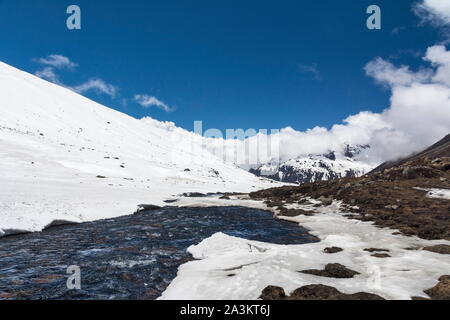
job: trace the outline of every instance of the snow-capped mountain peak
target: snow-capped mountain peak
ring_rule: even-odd
[[[359,177],[369,172],[373,167],[363,162],[357,160],[355,157],[370,146],[363,146],[345,145],[341,151],[330,151],[324,154],[318,155],[308,155],[299,157],[282,162],[278,161],[272,161],[250,170],[250,172],[258,176],[266,177],[274,180],[283,182],[301,184],[319,181],[336,179],[344,177]]]

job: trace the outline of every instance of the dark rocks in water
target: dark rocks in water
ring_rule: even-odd
[[[335,288],[329,286],[321,285],[309,285],[299,288],[292,292],[291,296],[286,296],[283,288],[272,286],[265,288],[260,298],[263,300],[386,300],[378,295],[362,292],[351,294],[346,294],[342,293]]]
[[[442,254],[450,254],[450,246],[448,245],[434,245],[436,246],[432,246],[423,248],[423,250],[435,253]]]
[[[333,254],[338,253],[343,251],[343,249],[338,247],[329,247],[324,249],[324,252],[328,254]]]
[[[198,198],[207,197],[207,195],[202,193],[195,192],[192,192],[188,193],[184,193],[183,192],[182,197],[194,198]]]
[[[139,205],[138,206],[138,211],[136,212],[147,211],[151,211],[161,209],[163,209],[159,206],[148,204],[141,204]]]
[[[336,278],[343,279],[348,278],[352,278],[360,273],[357,272],[352,270],[351,270],[344,266],[336,263],[337,264],[328,264],[326,265],[324,270],[307,270],[301,271],[301,273],[319,276],[321,277]]]
[[[439,283],[434,287],[424,292],[433,300],[450,300],[450,275],[446,275],[439,278]]]

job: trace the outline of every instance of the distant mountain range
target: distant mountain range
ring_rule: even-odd
[[[329,151],[328,153],[319,155],[309,155],[296,158],[283,162],[273,161],[255,168],[250,169],[250,172],[258,176],[263,177],[282,182],[298,184],[302,184],[320,181],[331,180],[347,177],[359,177],[369,172],[373,167],[354,158],[359,154],[370,147],[357,145],[347,145],[340,151]]]

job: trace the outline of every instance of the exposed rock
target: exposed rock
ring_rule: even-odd
[[[139,205],[138,206],[138,212],[145,211],[149,211],[161,209],[161,207],[159,206],[148,204],[141,204]]]
[[[168,199],[170,200],[165,200],[164,202],[169,204],[174,203],[178,201],[178,199]]]
[[[263,291],[260,297],[260,299],[269,301],[270,300],[281,300],[287,297],[286,296],[284,289],[280,287],[274,286],[267,286]]]
[[[264,289],[263,293],[260,298],[264,300],[383,300],[385,299],[374,294],[367,293],[363,292],[352,294],[345,294],[341,292],[335,288],[323,285],[310,285],[299,288],[292,292],[291,296],[287,297],[283,289],[279,287],[275,287],[271,286]]]
[[[107,177],[106,176],[98,175],[97,174],[96,178],[101,179],[106,179]]]
[[[336,300],[338,296],[343,294],[335,288],[323,285],[309,285],[299,288],[292,292],[290,298],[294,300]]]
[[[340,252],[344,251],[342,250],[344,249],[337,247],[327,247],[329,248],[325,248],[324,251],[325,253],[332,254]]]
[[[287,209],[283,207],[280,207],[279,214],[280,216],[293,217],[299,216],[302,215],[308,216],[312,216],[315,214],[312,212],[299,209]]]
[[[198,198],[205,197],[208,195],[201,193],[195,192],[189,192],[191,193],[186,193],[182,194],[183,197],[194,198]]]
[[[430,301],[431,299],[423,297],[419,297],[415,296],[410,298],[412,299],[410,300],[417,301]]]
[[[423,250],[432,252],[442,254],[450,254],[450,246],[448,245],[434,245],[436,246],[432,246],[423,248]]]
[[[391,250],[383,249],[374,248],[370,248],[368,249],[364,249],[364,251],[372,253],[377,252],[388,252]]]
[[[371,255],[372,257],[381,258],[388,258],[392,257],[388,254],[382,253],[378,253]]]
[[[336,278],[353,278],[354,276],[359,274],[358,272],[351,270],[344,266],[336,263],[337,264],[328,264],[326,265],[324,270],[305,270],[300,272],[302,273],[309,274],[323,277]]]
[[[331,197],[323,197],[323,196],[318,199],[322,204],[322,205],[326,206],[330,206],[333,202],[333,198]]]
[[[450,276],[446,275],[439,278],[439,283],[434,287],[430,289],[425,291],[426,294],[429,295],[432,300],[450,300]]]

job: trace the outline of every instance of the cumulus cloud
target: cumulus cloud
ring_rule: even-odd
[[[62,55],[56,54],[51,54],[44,58],[39,58],[35,59],[35,61],[41,64],[54,67],[60,69],[67,69],[71,70],[75,69],[78,65],[70,60],[68,57]]]
[[[56,54],[51,54],[44,58],[32,59],[36,62],[43,65],[43,67],[35,72],[35,75],[43,79],[54,83],[81,94],[91,91],[93,91],[98,94],[104,94],[109,96],[115,98],[118,90],[117,87],[107,83],[103,80],[98,78],[93,78],[79,85],[71,86],[64,83],[60,80],[60,76],[58,74],[58,70],[66,69],[73,72],[78,65],[67,57]]]
[[[423,69],[418,72],[412,72],[408,66],[404,66],[396,67],[391,63],[379,57],[377,57],[366,65],[364,69],[368,75],[375,79],[379,83],[387,86],[404,85],[409,85],[415,82],[421,82],[427,80],[432,72],[432,70],[428,69]]]
[[[450,133],[450,52],[443,46],[429,47],[423,61],[429,65],[416,71],[407,66],[397,66],[381,58],[376,58],[365,66],[366,73],[378,83],[388,88],[391,92],[390,106],[380,113],[365,111],[348,117],[340,124],[336,124],[329,129],[318,127],[305,131],[297,131],[289,127],[270,135],[259,134],[243,140],[208,139],[207,147],[212,152],[229,160],[239,158],[235,162],[243,167],[252,166],[273,161],[286,161],[290,159],[311,154],[322,154],[332,151],[342,151],[347,144],[356,145],[368,145],[372,147],[360,155],[360,159],[372,165],[377,165],[385,161],[394,160],[422,150]]]
[[[447,0],[423,0],[418,2],[414,8],[415,13],[421,18],[423,22],[428,22],[434,25],[438,26],[449,25],[450,23],[450,2]]]
[[[156,107],[167,112],[172,112],[173,108],[156,98],[156,97],[144,94],[137,94],[134,96],[134,100],[140,105],[145,108]]]

